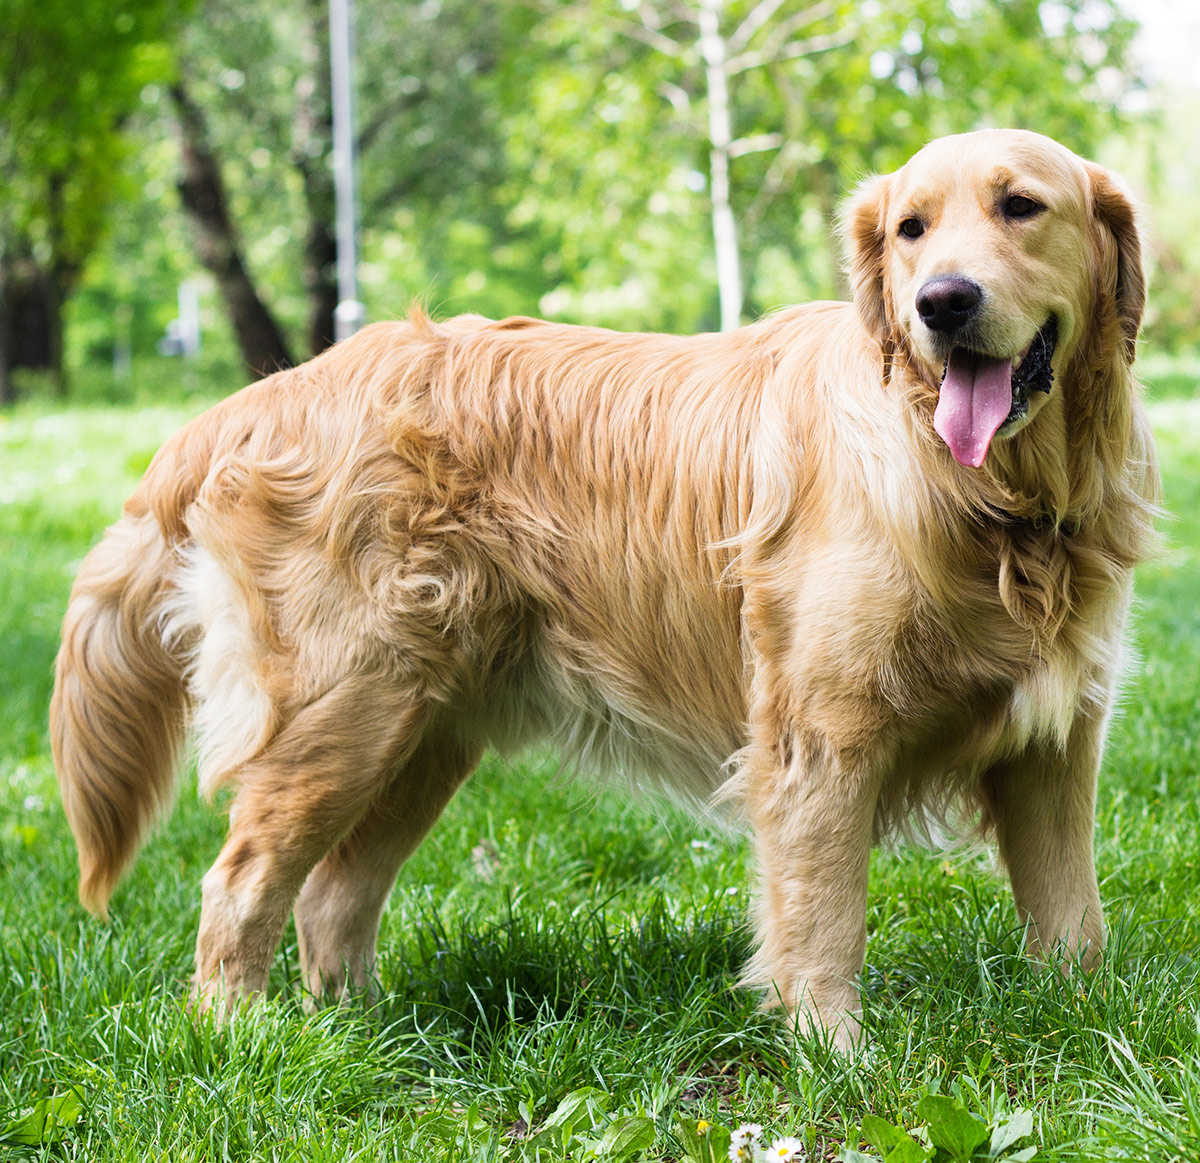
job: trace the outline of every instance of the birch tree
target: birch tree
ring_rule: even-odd
[[[106,230],[107,218],[121,193],[121,165],[131,146],[122,131],[143,86],[163,74],[165,41],[178,14],[166,0],[149,0],[116,12],[103,0],[0,0],[0,405],[10,400],[16,391],[9,373],[16,368],[47,369],[60,395],[68,386],[63,358],[64,306]]]
[[[782,149],[786,141],[782,131],[738,137],[734,132],[735,108],[733,89],[747,74],[847,45],[854,39],[854,31],[842,5],[826,0],[797,8],[786,0],[760,0],[748,8],[723,0],[625,0],[633,18],[626,27],[627,34],[678,61],[684,69],[697,56],[702,67],[712,231],[717,272],[721,330],[728,331],[740,325],[744,301],[743,277],[738,225],[731,194],[731,165],[737,157],[753,152]],[[672,95],[676,104],[686,103],[686,92],[681,84]]]

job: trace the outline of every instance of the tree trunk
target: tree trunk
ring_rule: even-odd
[[[12,316],[9,289],[10,284],[8,260],[0,252],[0,406],[12,403],[16,399],[11,375],[12,365]]]
[[[64,360],[64,338],[63,305],[65,297],[63,287],[66,281],[61,271],[53,267],[43,272],[39,283],[41,315],[45,328],[45,341],[47,349],[46,367],[50,373],[55,395],[60,399],[65,399],[68,393],[68,381]]]
[[[256,290],[243,260],[237,235],[231,219],[218,160],[213,152],[203,112],[190,96],[182,79],[169,88],[179,122],[182,166],[178,187],[183,205],[193,219],[198,260],[213,274],[237,338],[243,361],[253,375],[264,375],[293,363],[280,327]]]
[[[298,83],[292,158],[302,180],[308,219],[304,251],[304,279],[309,305],[308,333],[310,352],[315,355],[329,346],[335,339],[335,310],[339,299],[336,274],[337,246],[334,224],[336,211],[333,172],[330,164],[332,149],[332,105],[328,11],[325,0],[307,0],[308,26],[305,50],[305,72]]]
[[[726,64],[726,43],[720,31],[719,18],[722,0],[701,0],[698,16],[701,55],[704,61],[709,119],[710,190],[712,203],[712,222],[717,265],[721,331],[733,330],[740,325],[743,297],[737,229],[730,199],[729,163],[732,133]]]
[[[48,180],[47,221],[51,258],[39,281],[42,300],[42,312],[45,323],[48,361],[47,365],[51,373],[56,395],[62,400],[68,395],[68,383],[64,360],[64,334],[63,305],[79,272],[79,267],[68,259],[66,243],[64,196],[67,175],[59,170],[51,173]]]
[[[0,403],[12,402],[17,396],[11,373],[16,368],[26,368],[49,372],[56,395],[65,396],[67,384],[63,361],[63,320],[62,316],[63,288],[73,282],[75,270],[67,265],[42,267],[26,256],[15,261],[8,257],[0,265]]]
[[[313,204],[310,199],[310,213],[305,242],[305,282],[309,303],[309,341],[311,354],[316,355],[332,344],[335,338],[335,312],[338,302],[338,291],[336,277],[337,245],[329,220],[318,217],[313,211]]]

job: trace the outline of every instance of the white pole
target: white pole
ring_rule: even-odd
[[[355,333],[364,321],[365,309],[357,297],[357,210],[355,186],[354,125],[351,68],[353,52],[353,0],[330,0],[329,9],[333,128],[333,162],[335,184],[338,303],[335,309],[335,340],[341,340]]]
[[[195,357],[201,351],[201,326],[199,306],[199,285],[196,279],[185,279],[180,284],[178,291],[178,316],[179,322],[181,354],[189,358]]]

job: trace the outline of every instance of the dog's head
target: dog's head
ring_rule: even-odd
[[[1140,243],[1132,204],[1115,176],[1041,135],[1017,130],[988,130],[934,140],[894,174],[870,179],[854,194],[844,218],[855,301],[866,328],[882,343],[899,346],[941,387],[933,425],[958,462],[974,467],[982,464],[993,438],[1008,438],[1036,420],[1075,351],[1088,339],[1117,348],[1105,357],[1132,362],[1145,296]]]

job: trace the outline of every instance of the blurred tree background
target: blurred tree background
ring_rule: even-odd
[[[1149,84],[1134,49],[1137,20],[1116,0],[421,0],[357,0],[355,69],[362,228],[360,290],[370,319],[401,317],[417,297],[439,312],[526,313],[619,327],[683,330],[714,328],[787,302],[844,294],[832,225],[839,201],[866,172],[893,168],[932,136],[991,124],[1029,127],[1125,170],[1151,208],[1154,294],[1146,335],[1159,350],[1195,353],[1200,340],[1197,96]],[[236,377],[306,358],[330,342],[336,297],[328,26],[325,0],[0,0],[0,401],[27,392],[130,394],[166,336],[183,285],[199,291],[205,353],[189,375]]]

